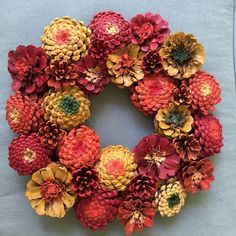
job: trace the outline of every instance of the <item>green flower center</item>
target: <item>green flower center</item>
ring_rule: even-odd
[[[167,199],[169,208],[172,208],[180,203],[180,198],[178,194],[173,194]]]
[[[184,120],[181,114],[177,111],[174,111],[169,114],[165,116],[165,118],[166,122],[175,126],[181,127],[183,125],[184,121]]]
[[[70,96],[66,96],[62,98],[60,102],[60,105],[59,105],[62,111],[66,114],[73,115],[77,113],[80,107],[80,101],[75,98],[76,97]]]
[[[186,64],[190,60],[192,56],[190,52],[182,45],[181,45],[176,48],[176,49],[172,51],[171,56],[172,54],[172,57],[176,63],[178,65],[182,65]]]

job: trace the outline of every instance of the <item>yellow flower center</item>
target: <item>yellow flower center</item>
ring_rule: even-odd
[[[88,69],[84,72],[86,75],[85,79],[91,82],[92,82],[96,83],[99,78],[98,76],[99,74],[99,67],[94,67],[96,68],[90,68]]]
[[[132,217],[130,221],[131,225],[132,224],[138,221],[142,223],[143,223],[143,218],[144,218],[142,214],[138,211],[137,210],[133,212],[132,213]]]
[[[26,148],[23,154],[23,159],[26,161],[31,162],[29,163],[33,162],[36,157],[36,153],[32,150],[30,148]]]
[[[201,89],[200,89],[203,96],[209,96],[207,95],[211,94],[212,90],[211,86],[207,83],[203,83],[201,86]]]
[[[152,154],[148,154],[143,158],[149,162],[154,162],[158,168],[164,160],[165,162],[166,157],[165,156],[158,153],[154,153]]]
[[[10,110],[9,116],[12,122],[16,123],[18,120],[18,118],[20,114],[18,110],[17,111],[16,107],[12,106]]]
[[[108,24],[105,26],[105,28],[106,32],[111,35],[115,35],[115,34],[119,33],[119,29],[117,25],[115,24],[110,24],[112,23]]]
[[[202,178],[202,174],[200,172],[196,171],[192,176],[192,180],[196,183],[199,183],[200,182]]]

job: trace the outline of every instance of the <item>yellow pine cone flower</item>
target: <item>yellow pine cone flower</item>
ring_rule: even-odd
[[[59,61],[63,59],[68,60],[78,61],[81,57],[83,55],[87,52],[88,47],[90,43],[91,30],[85,26],[82,21],[78,21],[67,16],[61,18],[55,18],[49,25],[44,28],[44,34],[41,38],[42,43],[42,47],[45,51],[48,56],[53,60],[57,60]]]
[[[144,77],[144,74],[141,67],[142,66],[142,62],[143,54],[140,50],[140,48],[138,45],[130,44],[128,46],[118,49],[115,53],[111,54],[108,55],[108,59],[106,64],[108,69],[109,74],[113,77],[111,79],[113,83],[117,84],[120,88],[128,87],[134,83],[140,80]]]
[[[76,86],[72,87],[62,88],[58,90],[51,89],[45,96],[43,100],[43,104],[42,105],[45,111],[45,115],[44,116],[45,120],[55,123],[60,124],[61,128],[69,130],[85,122],[90,116],[90,109],[89,111],[90,102],[86,95]]]
[[[163,44],[161,50],[160,48],[159,54],[162,59],[162,64],[163,68],[168,74],[176,79],[185,79],[190,77],[198,71],[200,70],[204,62],[204,47],[197,40],[194,35],[190,34],[186,34],[183,32],[177,32],[177,33],[169,35]]]
[[[38,215],[46,215],[52,217],[56,217],[60,218],[64,217],[67,211],[75,204],[76,196],[70,187],[72,176],[64,166],[60,164],[55,163],[51,163],[45,168],[39,170],[33,174],[31,180],[28,182],[27,187],[26,196],[30,202],[32,207]]]
[[[182,105],[178,106],[173,103],[171,103],[168,108],[160,109],[158,111],[155,117],[154,121],[154,125],[157,132],[170,138],[174,138],[178,136],[182,133],[186,133],[190,132],[192,128],[192,124],[194,120],[192,116],[191,117],[191,113],[186,106]]]
[[[97,164],[96,167],[99,177],[99,181],[101,185],[109,189],[114,189],[118,191],[124,191],[131,180],[136,174],[136,168],[137,166],[134,161],[134,156],[129,149],[124,147],[120,145],[111,145],[101,149],[100,160]]]
[[[179,213],[182,207],[184,206],[186,197],[187,196],[185,191],[180,181],[175,181],[162,186],[161,187],[155,194],[154,206],[155,206],[157,211],[159,211],[160,215],[163,217],[171,217]]]

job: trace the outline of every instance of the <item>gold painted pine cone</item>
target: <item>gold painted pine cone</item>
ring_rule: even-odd
[[[117,145],[113,146],[111,145],[101,149],[100,157],[100,161],[97,163],[96,167],[96,171],[98,172],[100,184],[105,187],[109,189],[115,189],[118,191],[124,191],[131,180],[136,174],[136,169],[137,165],[134,162],[134,157],[133,155],[128,148],[126,148],[120,145]]]
[[[42,105],[45,111],[45,117],[44,115],[45,120],[58,124],[64,129],[70,130],[75,127],[85,122],[90,116],[90,109],[89,111],[90,102],[86,95],[78,87],[74,86],[74,87],[63,88],[56,90],[52,89],[45,95],[44,100]]]

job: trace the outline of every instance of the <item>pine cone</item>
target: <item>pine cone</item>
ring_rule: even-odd
[[[45,117],[44,115],[45,120],[58,124],[64,129],[70,130],[75,127],[82,123],[90,117],[90,112],[89,110],[90,102],[86,95],[77,87],[75,85],[74,87],[62,88],[58,90],[51,89],[45,96],[44,100],[42,105],[45,111]]]
[[[118,212],[118,208],[121,203],[121,200],[118,194],[118,192],[114,191],[109,191],[105,189],[98,189],[96,193],[92,196],[89,198],[85,198],[80,200],[75,207],[76,215],[77,217],[85,227],[91,228],[92,230],[96,230],[105,228],[108,224],[112,222],[116,219]]]
[[[154,204],[156,208],[160,213],[162,217],[171,217],[179,213],[181,209],[184,205],[185,204],[186,194],[184,189],[179,180],[165,185],[161,186],[160,190],[156,192],[155,197]]]
[[[88,166],[84,166],[79,169],[74,171],[73,173],[72,186],[72,190],[77,193],[77,194],[80,198],[84,198],[92,196],[95,192],[99,185],[99,182],[97,174],[93,167]]]
[[[38,99],[34,100],[27,96],[23,96],[20,92],[17,92],[13,95],[11,95],[7,102],[6,107],[6,120],[7,120],[10,127],[13,131],[19,134],[27,134],[31,132],[37,132],[38,130],[39,124],[43,119],[44,111],[41,109],[40,104],[37,100]]]
[[[109,189],[116,189],[119,191],[123,191],[127,188],[126,187],[130,182],[135,173],[137,165],[134,162],[134,158],[133,154],[129,151],[129,149],[119,145],[114,146],[110,145],[105,148],[102,149],[100,155],[100,160],[96,165],[96,169],[98,173],[99,177],[100,184],[103,186],[107,187]]]
[[[173,100],[176,105],[182,105],[180,104],[187,106],[187,107],[191,104],[192,100],[192,96],[191,91],[188,87],[184,81],[183,81],[180,86],[181,87],[176,87],[173,91]]]
[[[183,185],[187,192],[188,191],[194,193],[198,190],[209,190],[210,188],[210,183],[215,180],[213,174],[214,168],[210,160],[204,158],[196,161],[192,161],[183,165],[182,170],[181,176]]]
[[[152,178],[146,175],[140,174],[133,178],[130,184],[129,189],[130,194],[135,198],[138,198],[142,200],[147,200],[152,198],[153,197],[156,190],[156,181]]]
[[[58,124],[55,124],[49,121],[48,122],[44,122],[40,124],[38,135],[40,138],[41,143],[45,145],[47,148],[51,149],[55,149],[65,133],[60,127]]]
[[[187,161],[196,160],[200,154],[201,148],[200,142],[197,140],[193,134],[180,134],[180,136],[174,139],[173,142],[175,148],[177,153],[178,153],[183,161]]]

